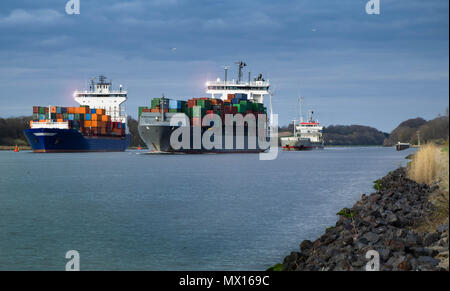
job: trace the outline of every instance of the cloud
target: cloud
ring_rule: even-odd
[[[41,24],[51,24],[56,22],[60,20],[63,16],[60,12],[50,9],[27,10],[19,9],[14,9],[9,15],[5,17],[0,17],[0,24],[12,25]]]

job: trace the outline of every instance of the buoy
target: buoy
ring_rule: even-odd
[[[140,145],[137,147],[137,150],[141,150],[142,149]]]
[[[20,150],[18,146],[16,145],[14,149],[14,152],[19,152]]]

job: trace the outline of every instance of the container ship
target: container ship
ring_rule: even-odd
[[[307,120],[305,123],[303,119],[302,108],[302,99],[303,98],[299,97],[300,111],[300,118],[298,124],[296,119],[294,122],[294,131],[292,136],[280,138],[282,149],[288,151],[299,151],[319,149],[323,149],[324,147],[323,132],[322,134],[323,127],[319,125],[318,121],[313,120],[313,111],[309,109],[308,114]]]
[[[169,99],[164,97],[152,99],[150,107],[139,107],[139,123],[138,128],[140,136],[150,150],[154,152],[169,153],[259,153],[268,149],[260,146],[259,142],[254,143],[250,142],[259,138],[267,143],[270,128],[268,124],[267,109],[264,105],[264,97],[270,94],[269,88],[270,84],[260,74],[252,80],[249,72],[247,82],[242,81],[242,70],[247,65],[243,62],[237,62],[238,68],[238,80],[227,81],[227,67],[225,67],[225,76],[223,82],[220,78],[206,83],[206,92],[210,97],[193,98],[186,101]],[[196,140],[194,131],[198,129],[199,137],[212,128],[210,124],[206,126],[201,123],[204,117],[212,114],[221,121],[221,145],[208,148],[202,144],[195,146]],[[225,116],[235,116],[240,114],[244,117],[251,113],[255,118],[256,129],[249,129],[249,124],[244,124],[239,131],[234,123],[232,133],[227,135],[225,127]],[[183,126],[187,127],[191,137],[187,147],[174,148],[171,144],[171,137],[175,130]],[[190,124],[171,125],[171,120],[175,115],[179,116],[182,112]],[[226,138],[233,140],[231,146],[226,146]],[[264,137],[259,133],[264,132]]]
[[[127,99],[127,92],[120,86],[119,90],[111,90],[112,83],[103,76],[91,79],[89,89],[82,91],[75,91],[74,98],[80,107],[38,106],[33,106],[33,118],[30,122],[30,128],[23,131],[31,147],[34,152],[92,152],[123,151],[128,147],[130,140],[126,122],[127,118],[124,104]]]

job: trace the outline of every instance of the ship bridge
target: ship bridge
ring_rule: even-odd
[[[251,81],[251,74],[252,73],[248,72],[248,81],[242,81],[242,71],[246,64],[242,62],[236,62],[238,65],[238,79],[229,81],[228,82],[227,77],[228,67],[224,67],[225,73],[224,81],[219,78],[214,81],[208,81],[206,84],[206,93],[211,94],[211,98],[219,98],[225,101],[228,97],[228,94],[233,94],[240,93],[247,94],[249,100],[254,100],[255,102],[262,103],[264,102],[264,96],[270,94],[269,90],[270,82],[263,79],[262,74],[260,74],[255,78]]]
[[[107,80],[107,78],[103,76],[99,76],[98,78],[92,78],[90,82],[89,89],[74,92],[74,100],[81,105],[85,105],[95,109],[105,109],[106,115],[110,115],[112,121],[126,123],[127,119],[126,113],[126,109],[124,104],[127,100],[127,91],[123,89],[122,85],[120,85],[119,90],[112,90],[112,82]]]

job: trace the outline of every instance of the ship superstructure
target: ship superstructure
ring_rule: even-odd
[[[101,75],[97,78],[91,78],[89,88],[88,90],[78,91],[78,90],[74,92],[74,100],[82,106],[89,106],[90,108],[103,109],[106,111],[106,115],[110,115],[113,122],[119,122],[126,123],[127,121],[126,108],[124,103],[127,101],[127,91],[123,89],[123,85],[120,85],[118,90],[112,90],[112,82],[108,80],[105,76]]]
[[[237,79],[228,80],[228,67],[224,67],[225,74],[223,81],[219,78],[214,81],[208,81],[206,84],[206,93],[211,94],[211,98],[219,98],[223,100],[227,100],[230,94],[246,94],[248,100],[253,100],[257,103],[264,103],[264,97],[270,94],[269,87],[270,89],[270,82],[265,80],[261,73],[255,78],[251,81],[251,72],[248,72],[248,78],[247,82],[243,81],[243,68],[247,66],[243,61],[235,63],[238,65],[238,75]]]

